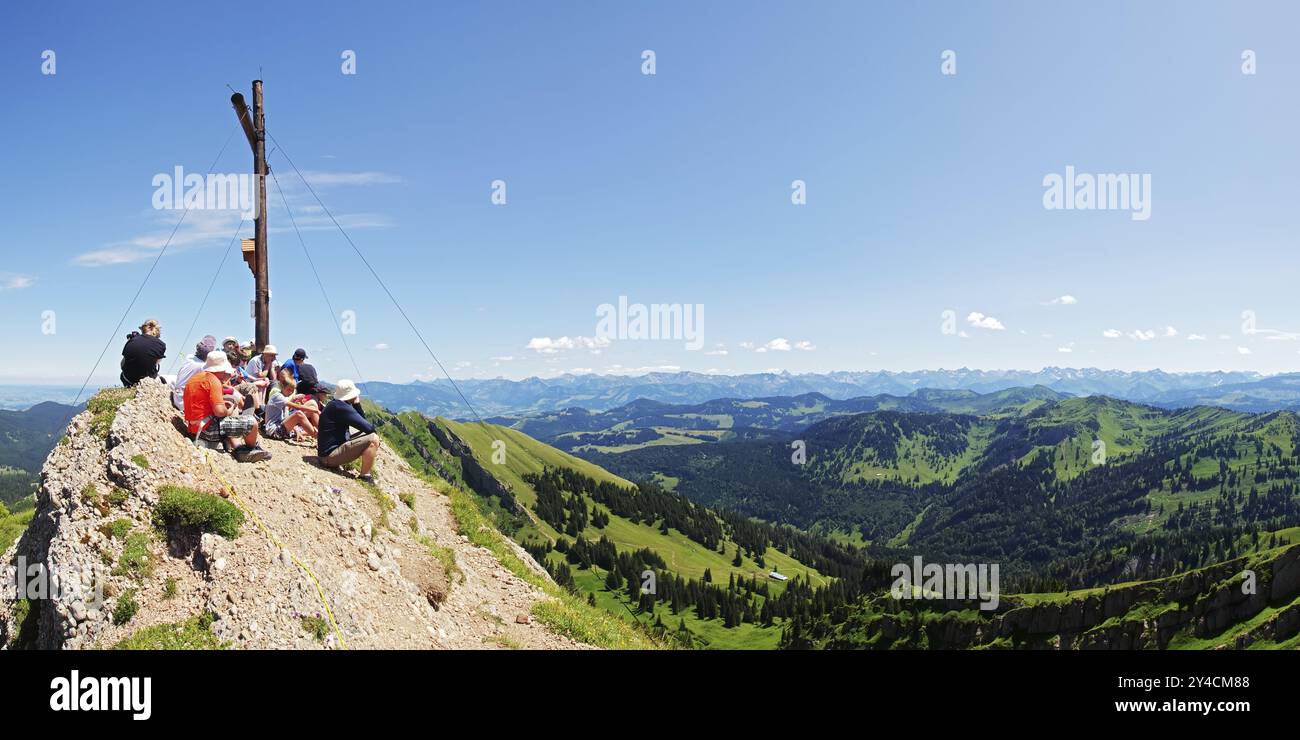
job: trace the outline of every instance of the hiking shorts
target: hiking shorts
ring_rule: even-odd
[[[263,426],[265,435],[269,438],[279,440],[285,440],[289,439],[290,434],[285,428],[286,424],[295,417],[305,420],[306,418],[305,414],[299,410],[295,410],[291,413],[283,416],[280,423],[265,422]]]
[[[242,438],[255,428],[257,423],[256,418],[250,415],[241,414],[219,418],[213,421],[199,433],[199,439],[214,442],[219,442],[224,438]]]
[[[378,439],[374,433],[367,433],[352,438],[337,447],[320,459],[321,464],[331,467],[339,467],[359,458],[371,443]]]

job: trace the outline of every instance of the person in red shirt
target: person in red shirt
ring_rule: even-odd
[[[224,351],[215,350],[207,355],[203,369],[187,382],[183,396],[183,413],[190,433],[195,436],[196,444],[202,442],[225,444],[233,449],[234,458],[242,462],[255,462],[270,459],[271,453],[258,446],[257,420],[254,415],[241,413],[240,404],[233,398],[227,400],[222,388],[235,372]],[[235,440],[243,441],[243,445],[235,446]]]

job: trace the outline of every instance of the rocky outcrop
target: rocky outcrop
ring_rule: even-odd
[[[462,467],[462,476],[466,484],[481,496],[498,498],[506,510],[518,513],[523,513],[514,498],[512,491],[484,468],[475,456],[470,446],[449,430],[443,428],[431,419],[428,423],[428,429],[445,451],[461,461]]]
[[[314,449],[281,442],[262,442],[275,455],[271,461],[241,465],[227,454],[196,449],[179,431],[164,385],[147,383],[109,419],[84,411],[70,423],[66,440],[52,451],[42,470],[36,513],[26,533],[0,559],[11,580],[18,569],[52,574],[59,585],[45,593],[16,593],[12,586],[0,591],[0,647],[75,648],[110,647],[147,627],[208,615],[215,638],[236,648],[416,648],[585,648],[527,616],[534,604],[549,597],[502,566],[489,550],[473,545],[458,530],[445,495],[413,473],[401,458],[384,447],[375,468],[376,486],[365,486],[350,473],[316,466]],[[214,494],[228,487],[246,518],[236,538],[160,531],[154,517],[161,493],[170,486]]]

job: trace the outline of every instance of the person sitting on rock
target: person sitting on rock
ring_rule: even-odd
[[[313,397],[319,407],[324,407],[327,403],[326,399],[329,389],[320,383],[316,370],[313,365],[304,362],[298,364],[298,381],[296,385],[296,393]]]
[[[184,389],[189,380],[203,370],[207,355],[215,349],[217,341],[214,336],[207,335],[196,344],[194,356],[187,356],[179,369],[176,376],[172,392],[172,404],[179,411],[183,411],[184,395]]]
[[[140,326],[139,332],[131,332],[122,351],[120,380],[124,387],[132,387],[145,378],[157,378],[160,360],[165,357],[166,345],[160,338],[161,328],[157,321],[150,319]]]
[[[287,440],[295,436],[295,432],[301,432],[302,436],[312,438],[316,436],[317,430],[307,413],[316,411],[315,402],[308,401],[311,405],[306,405],[301,401],[308,400],[294,395],[294,385],[291,379],[271,388],[271,395],[264,407],[265,413],[264,430],[268,439]]]
[[[234,398],[227,399],[222,389],[234,372],[226,353],[220,350],[215,350],[207,355],[203,371],[196,374],[185,386],[184,399],[184,415],[190,434],[194,436],[196,443],[224,444],[232,449],[235,459],[244,462],[255,462],[270,459],[272,454],[258,446],[258,434],[256,417],[241,413],[240,403]],[[235,440],[242,441],[242,445],[236,446]]]
[[[281,369],[288,370],[292,375],[296,383],[300,378],[298,366],[308,358],[306,351],[302,348],[297,348],[290,359],[282,364]]]
[[[335,397],[325,407],[322,413],[317,438],[318,459],[322,466],[337,468],[357,459],[361,459],[360,481],[373,483],[371,472],[381,444],[373,425],[366,420],[360,406],[360,391],[350,379],[340,379],[334,391]],[[350,429],[356,429],[363,433],[354,437],[350,437]]]
[[[268,399],[271,392],[277,387],[279,365],[277,361],[278,349],[272,344],[268,344],[262,348],[262,352],[252,357],[245,366],[246,373],[253,378],[254,384],[258,386],[263,401]]]
[[[253,414],[261,407],[260,390],[253,381],[245,367],[245,361],[241,350],[226,350],[225,355],[234,371],[228,384],[242,399],[241,410],[246,413]]]

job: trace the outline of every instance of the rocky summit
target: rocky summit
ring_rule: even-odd
[[[62,648],[165,647],[197,631],[207,647],[295,649],[326,648],[588,648],[529,617],[536,604],[554,598],[505,567],[491,550],[475,545],[459,529],[441,483],[420,477],[386,446],[377,460],[373,485],[360,482],[351,471],[333,471],[316,465],[314,448],[263,439],[273,460],[243,465],[227,454],[196,448],[182,433],[165,386],[146,382],[135,389],[102,391],[74,420],[43,466],[32,524],[2,557],[8,584],[0,593],[0,647]],[[514,554],[541,578],[547,577],[527,553],[513,544]]]

